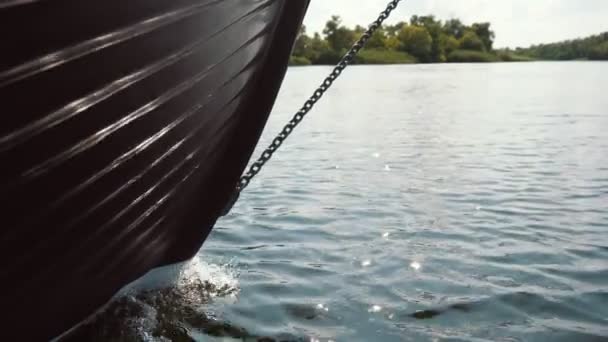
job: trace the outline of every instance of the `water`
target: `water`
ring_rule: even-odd
[[[238,293],[212,300],[201,309],[217,320],[246,330],[250,339],[262,336],[310,341],[496,341],[599,341],[608,339],[608,96],[608,62],[375,66],[356,66],[347,71],[247,190],[229,215],[220,221],[200,253],[200,259],[219,265],[229,264],[238,274]],[[266,145],[330,69],[325,67],[290,68],[262,142]],[[193,331],[190,335],[199,340],[224,340]]]

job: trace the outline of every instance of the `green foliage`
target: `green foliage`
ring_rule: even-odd
[[[318,59],[314,61],[314,64],[325,65],[334,65],[338,63],[343,56],[343,53],[333,50],[329,50],[325,51],[319,55]]]
[[[348,49],[353,45],[357,38],[354,31],[347,28],[341,25],[341,20],[339,16],[332,16],[330,20],[326,24],[325,28],[323,31],[326,40],[329,44],[330,48],[336,51],[344,51]]]
[[[441,21],[437,21],[434,16],[430,15],[431,16],[413,16],[410,21],[411,25],[422,27],[424,27],[429,34],[431,38],[431,50],[427,61],[434,62],[440,62],[445,61],[445,48],[442,43],[441,36],[444,35]]]
[[[401,43],[397,37],[393,35],[390,35],[386,40],[386,48],[393,51],[397,51],[399,48],[401,44]]]
[[[289,65],[294,66],[299,66],[310,65],[313,63],[307,58],[302,56],[298,56],[292,55],[289,60]]]
[[[474,23],[472,26],[472,30],[481,41],[483,45],[485,51],[492,51],[493,43],[495,36],[494,32],[490,30],[490,23]]]
[[[388,50],[384,49],[383,50],[375,49],[363,49],[354,60],[356,64],[402,64],[417,63],[416,58],[407,53],[399,51]]]
[[[331,50],[327,41],[321,38],[321,36],[316,32],[312,38],[306,35],[306,30],[303,25],[296,39],[292,53],[292,57],[301,57],[300,59],[290,58],[290,65],[303,65],[312,64],[313,61],[319,60],[320,56],[329,53]],[[309,63],[305,63],[307,59]]]
[[[435,62],[444,62],[448,60],[448,55],[459,49],[467,49],[481,51],[491,51],[494,36],[489,23],[480,23],[467,26],[456,19],[450,19],[444,23],[433,16],[412,16],[408,22],[402,21],[392,25],[383,25],[370,37],[365,48],[355,62],[360,63],[411,63],[415,61],[424,63]],[[317,32],[311,37],[306,34],[306,28],[302,28],[295,42],[293,52],[294,57],[289,60],[292,65],[323,64],[336,64],[366,29],[358,24],[353,30],[344,26],[339,16],[332,16],[323,29],[323,38]]]
[[[292,54],[296,56],[305,56],[305,55],[309,49],[311,44],[311,38],[306,35],[306,26],[302,25],[296,38]]]
[[[394,25],[384,25],[384,27],[389,37],[393,37],[397,35],[397,34],[403,27],[407,25],[408,24],[402,21]]]
[[[498,57],[500,61],[507,62],[523,62],[534,61],[535,59],[531,57],[528,56],[515,53],[509,49],[501,49],[503,50],[496,51],[497,57]]]
[[[386,49],[387,47],[387,35],[385,29],[381,27],[381,28],[374,32],[368,41],[366,45],[366,48],[373,49]]]
[[[312,61],[319,59],[321,55],[325,54],[331,51],[329,44],[326,40],[322,39],[318,33],[315,33],[311,43],[309,53],[305,56]]]
[[[370,37],[365,48],[354,61],[360,64],[384,64],[420,62],[424,63],[461,62],[480,62],[546,60],[571,60],[575,59],[608,60],[608,32],[586,38],[550,44],[543,44],[524,49],[519,48],[515,50],[503,49],[497,51],[493,49],[495,34],[491,29],[490,23],[484,22],[466,25],[457,19],[450,19],[443,22],[431,15],[423,16],[413,15],[408,22],[402,21],[392,25],[383,25]],[[323,29],[323,37],[318,32],[311,36],[306,34],[306,28],[302,27],[296,40],[290,60],[290,65],[336,64],[366,29],[358,25],[352,29],[343,25],[339,16],[332,16]]]
[[[453,38],[458,39],[462,38],[465,32],[466,28],[459,19],[451,19],[449,20],[448,20],[444,23],[443,28],[444,33],[448,36],[455,37]]]
[[[460,40],[459,45],[461,49],[477,51],[485,51],[485,47],[483,41],[479,38],[475,32],[471,31],[466,31],[463,36]]]
[[[516,53],[539,59],[552,60],[565,60],[588,59],[607,59],[605,54],[606,44],[608,44],[608,32],[585,38],[565,41],[556,43],[535,45],[528,48],[517,48]]]
[[[500,60],[496,55],[489,53],[480,51],[468,50],[455,50],[447,56],[447,61],[451,63],[459,63],[496,62]]]
[[[419,26],[408,25],[403,27],[399,32],[397,36],[400,42],[399,50],[406,52],[412,55],[422,62],[429,62],[431,58],[432,38],[426,28]]]
[[[595,47],[594,47],[589,51],[588,58],[591,60],[608,60],[608,41],[605,42]]]
[[[445,34],[440,35],[440,40],[444,50],[445,54],[447,55],[456,50],[460,47],[460,43],[458,39],[454,36],[450,36]]]

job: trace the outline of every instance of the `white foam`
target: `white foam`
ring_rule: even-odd
[[[223,295],[235,298],[239,288],[238,278],[239,274],[233,261],[221,265],[205,262],[200,256],[196,256],[189,261],[153,269],[145,275],[121,289],[113,298],[95,313],[73,328],[53,340],[58,340],[83,324],[94,321],[100,315],[104,315],[112,302],[120,298],[124,298],[143,308],[143,314],[127,319],[125,323],[142,341],[151,342],[168,342],[168,338],[152,336],[152,332],[159,323],[158,318],[157,308],[137,299],[138,292],[149,291],[154,295],[155,289],[174,288],[180,298],[178,300],[194,305],[204,303],[208,300],[197,291],[190,291],[187,285],[195,285],[203,283],[214,285],[209,288],[209,297],[215,297]]]
[[[177,277],[177,285],[186,285],[195,281],[199,280],[204,282],[208,282],[218,288],[227,288],[233,290],[238,290],[238,281],[239,273],[233,261],[221,265],[209,263],[203,260],[198,256],[196,256],[184,264]]]

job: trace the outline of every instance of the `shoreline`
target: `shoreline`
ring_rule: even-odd
[[[408,65],[445,65],[468,64],[519,64],[544,62],[553,63],[572,63],[576,62],[593,63],[608,63],[608,60],[531,60],[527,61],[502,61],[480,62],[449,62],[427,63],[414,62],[410,63],[364,63],[352,64],[348,67],[367,66],[385,66]],[[308,64],[306,65],[290,64],[289,67],[332,67],[336,64]]]

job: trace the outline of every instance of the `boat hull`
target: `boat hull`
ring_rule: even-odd
[[[155,267],[185,260],[196,254],[231,197],[234,187],[258,140],[283,79],[291,48],[307,6],[307,0],[177,0],[173,1],[147,0],[87,2],[76,0],[33,1],[8,1],[0,5],[0,38],[6,50],[0,57],[0,166],[0,210],[2,221],[0,233],[0,301],[13,315],[3,319],[0,335],[30,340],[47,339],[60,334],[105,304],[120,288]]]

